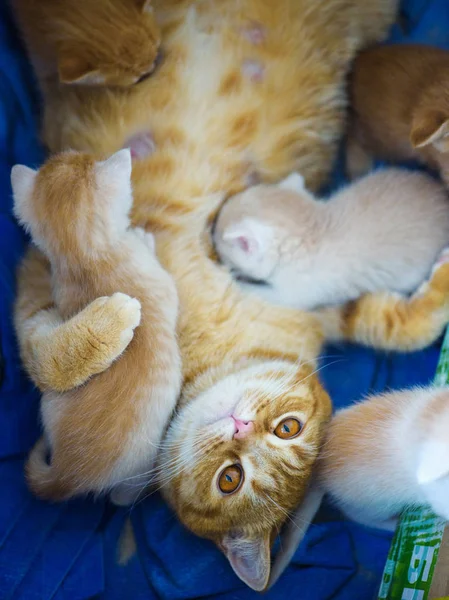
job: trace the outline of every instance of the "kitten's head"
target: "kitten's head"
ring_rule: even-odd
[[[11,177],[14,199],[14,211],[17,218],[31,234],[34,242],[50,259],[65,258],[85,260],[89,256],[98,255],[116,242],[129,225],[128,214],[132,205],[131,170],[131,158],[129,149],[125,149],[114,154],[107,161],[97,162],[89,155],[76,152],[66,152],[53,156],[37,171],[22,165],[13,166]]]
[[[152,73],[159,58],[160,32],[154,16],[150,0],[115,0],[111,2],[91,2],[88,11],[84,5],[78,8],[72,3],[70,19],[64,19],[58,46],[58,64],[59,78],[62,83],[71,84],[116,86],[126,87],[133,85]]]
[[[278,184],[269,185],[263,184],[254,186],[232,197],[225,203],[218,216],[214,229],[214,241],[217,252],[222,262],[228,266],[237,274],[256,281],[270,282],[282,260],[289,238],[299,239],[299,227],[303,224],[304,231],[309,233],[309,217],[316,203],[310,202],[311,196],[304,187],[304,180],[300,174],[294,173]],[[297,219],[300,213],[302,219]]]
[[[237,575],[254,590],[264,590],[270,573],[270,548],[275,536],[292,511],[303,500],[331,410],[330,400],[308,365],[299,366],[279,360],[248,367],[216,381],[217,375],[203,375],[191,390],[187,389],[178,412],[169,429],[159,461],[158,472],[163,492],[183,523],[196,534],[214,541],[224,552]]]

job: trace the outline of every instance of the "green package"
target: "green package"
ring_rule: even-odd
[[[427,507],[405,509],[401,517],[392,542],[385,566],[379,591],[378,600],[438,600],[431,596],[432,581],[437,563],[440,550],[445,532],[446,521],[437,516]],[[434,382],[435,386],[443,386],[449,383],[449,327],[444,339]]]

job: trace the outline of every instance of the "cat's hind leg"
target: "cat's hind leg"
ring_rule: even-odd
[[[37,249],[31,247],[18,273],[18,296],[15,312],[15,322],[22,359],[26,369],[34,382],[42,391],[49,390],[63,392],[82,384],[90,377],[107,369],[115,359],[119,357],[131,341],[135,329],[140,321],[140,303],[124,294],[118,293],[111,296],[96,299],[78,314],[64,322],[54,306],[52,298],[49,263]]]

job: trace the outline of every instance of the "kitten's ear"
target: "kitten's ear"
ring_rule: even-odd
[[[264,253],[270,245],[272,241],[272,230],[256,220],[248,218],[225,229],[222,235],[224,241],[238,248],[248,257],[253,258],[260,254]]]
[[[435,441],[426,442],[422,447],[418,463],[417,474],[417,479],[419,484],[423,485],[431,483],[449,474],[449,442]]]
[[[264,535],[256,538],[248,538],[239,533],[226,535],[222,540],[220,545],[236,575],[246,584],[251,588],[257,591],[261,591],[265,589],[269,578],[270,570],[270,531]]]
[[[105,83],[105,79],[101,72],[91,66],[87,60],[68,51],[62,51],[59,56],[58,63],[58,68],[59,78],[62,83],[70,84],[89,85],[102,85]]]
[[[97,171],[100,177],[106,182],[116,181],[126,179],[130,181],[132,169],[132,163],[131,152],[129,148],[124,148],[113,154],[105,161],[97,163]]]
[[[449,135],[449,116],[443,112],[431,111],[423,114],[418,113],[413,120],[412,129],[410,136],[410,140],[414,148],[421,148],[432,144],[438,149],[442,140]]]
[[[30,203],[37,172],[27,166],[18,164],[14,166],[11,171],[11,182],[14,199],[14,213],[16,217],[22,224],[27,225],[31,222]]]
[[[271,588],[277,581],[289,564],[306,533],[320,506],[324,495],[323,491],[315,484],[312,484],[302,502],[294,512],[282,531],[280,548],[274,560],[267,588]]]
[[[139,9],[142,13],[147,13],[152,14],[154,11],[152,4],[152,0],[136,0],[136,3]]]
[[[305,185],[303,176],[297,172],[293,172],[280,182],[278,185],[279,188],[296,192],[300,193],[305,189]]]

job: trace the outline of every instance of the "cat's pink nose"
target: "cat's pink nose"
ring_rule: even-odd
[[[250,422],[243,421],[233,416],[232,417],[234,421],[235,431],[232,439],[243,439],[249,434],[254,431],[254,421],[248,421]]]

